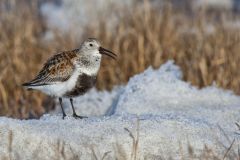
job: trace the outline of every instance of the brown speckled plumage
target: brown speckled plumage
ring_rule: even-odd
[[[53,56],[49,59],[47,61],[44,65],[44,66],[40,71],[36,77],[31,81],[27,83],[24,84],[27,85],[31,85],[31,84],[36,86],[39,85],[48,85],[57,81],[62,82],[63,82],[69,79],[72,74],[74,70],[74,62],[78,57],[77,52],[79,52],[79,49],[74,49],[76,50],[62,52],[57,54]]]

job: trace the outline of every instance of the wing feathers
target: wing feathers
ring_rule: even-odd
[[[47,85],[65,81],[69,79],[71,76],[73,72],[75,67],[73,62],[77,56],[76,54],[77,50],[72,50],[74,51],[69,51],[60,53],[55,55],[48,60],[44,65],[44,66],[38,74],[32,81],[22,84],[24,86],[36,86]]]

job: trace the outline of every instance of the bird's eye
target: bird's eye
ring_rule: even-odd
[[[92,47],[93,45],[94,44],[90,43],[89,46]]]

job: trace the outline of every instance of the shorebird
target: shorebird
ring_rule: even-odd
[[[58,98],[61,107],[62,113],[62,119],[66,116],[62,103],[62,98],[69,98],[71,105],[73,113],[73,117],[78,118],[85,118],[84,116],[80,116],[76,114],[73,103],[73,98],[77,96],[85,94],[88,90],[94,86],[96,82],[96,78],[101,64],[102,54],[106,55],[116,60],[117,55],[110,51],[102,47],[100,43],[97,39],[93,38],[89,38],[82,43],[79,48],[74,50],[61,52],[53,56],[45,63],[43,67],[34,79],[29,82],[22,84],[25,88],[30,89],[39,90],[48,95]]]

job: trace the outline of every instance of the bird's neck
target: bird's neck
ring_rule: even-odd
[[[78,69],[80,73],[82,73],[86,74],[90,76],[96,76],[100,68],[101,59],[101,55],[99,54],[90,54],[92,55],[84,56],[80,56],[77,63]]]

